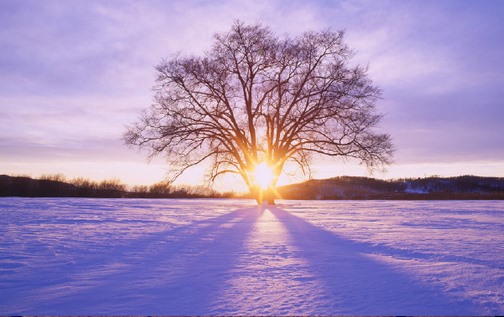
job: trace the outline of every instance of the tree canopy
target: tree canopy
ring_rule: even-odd
[[[173,180],[190,167],[207,160],[213,160],[208,178],[212,180],[226,173],[239,174],[260,202],[264,194],[267,200],[273,203],[275,186],[286,163],[297,164],[305,174],[310,172],[310,162],[313,155],[356,158],[371,170],[380,169],[391,162],[393,147],[390,136],[374,130],[383,115],[376,113],[375,105],[382,93],[367,76],[367,68],[350,63],[354,52],[344,43],[344,31],[307,32],[295,37],[280,37],[261,24],[249,25],[236,21],[229,32],[215,34],[213,45],[203,56],[184,56],[180,54],[162,61],[156,68],[155,102],[143,112],[138,122],[129,127],[124,137],[126,143],[149,149],[151,157],[162,153],[169,159]],[[272,176],[266,187],[261,185],[256,169],[259,165],[270,167]]]

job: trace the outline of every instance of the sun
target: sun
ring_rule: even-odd
[[[262,162],[255,167],[255,169],[252,174],[255,183],[260,186],[263,190],[267,189],[272,183],[274,179],[274,174],[272,168],[269,166],[264,162]]]

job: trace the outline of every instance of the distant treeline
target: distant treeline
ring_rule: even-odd
[[[367,199],[378,200],[448,200],[493,199],[500,200],[504,199],[504,178],[490,177],[464,176],[445,178],[433,176],[424,178],[384,180],[362,177],[351,177],[345,176],[321,180],[310,180],[302,183],[285,186],[278,188],[279,195],[284,199],[333,200],[363,200]]]
[[[279,187],[277,190],[281,198],[288,199],[313,200],[425,200],[446,199],[450,200],[489,199],[504,200],[504,178],[490,177],[465,176],[446,178],[433,176],[424,178],[409,179],[382,180],[373,178],[344,176],[321,180],[311,180],[301,183]],[[247,194],[241,195],[230,193],[221,193],[202,186],[174,186],[166,182],[161,182],[148,186],[134,186],[129,188],[118,179],[114,179],[97,182],[82,178],[68,180],[61,174],[43,176],[37,179],[24,176],[14,176],[0,175],[0,196],[43,197],[86,197],[109,198],[250,198]]]
[[[230,197],[232,194],[222,194],[208,188],[200,186],[196,187],[190,186],[174,186],[166,182],[161,182],[148,186],[135,186],[130,189],[118,179],[105,180],[100,182],[93,181],[83,178],[79,178],[67,180],[64,175],[58,174],[53,175],[45,175],[37,179],[24,176],[14,176],[0,175],[0,196],[41,197],[84,197],[107,198],[213,198]]]

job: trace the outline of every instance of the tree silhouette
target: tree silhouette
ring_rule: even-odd
[[[150,157],[165,153],[172,168],[173,181],[187,169],[208,159],[214,161],[208,176],[211,181],[225,173],[240,174],[259,204],[264,200],[274,204],[276,182],[287,163],[297,164],[305,174],[310,172],[310,159],[315,155],[356,158],[371,170],[381,169],[390,162],[393,149],[390,136],[372,131],[383,116],[375,112],[375,104],[381,93],[367,76],[367,68],[350,64],[352,52],[343,40],[343,31],[307,32],[294,38],[277,36],[268,28],[260,24],[250,25],[236,21],[229,32],[215,35],[213,47],[201,57],[189,57],[178,55],[161,62],[156,68],[155,102],[143,112],[139,121],[128,128],[124,136],[125,143],[150,149]],[[272,172],[265,185],[264,166]],[[255,172],[259,165],[262,172]]]

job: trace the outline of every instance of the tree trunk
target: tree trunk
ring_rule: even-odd
[[[274,191],[270,188],[269,188],[265,190],[261,188],[257,187],[256,187],[252,189],[251,188],[251,192],[256,201],[257,201],[258,205],[262,205],[265,201],[268,205],[275,205],[275,195]]]
[[[268,189],[264,191],[264,199],[268,204],[269,205],[275,205],[275,195],[274,191],[270,188],[268,188]]]

